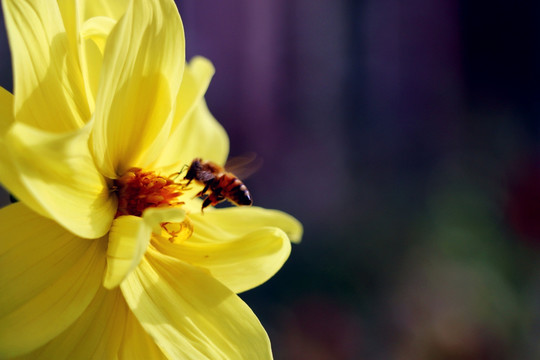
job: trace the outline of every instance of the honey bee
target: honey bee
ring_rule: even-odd
[[[196,196],[206,196],[203,202],[201,212],[209,205],[215,205],[226,200],[238,206],[250,206],[253,202],[250,193],[245,185],[237,176],[232,173],[227,171],[222,167],[210,161],[204,161],[199,158],[194,158],[191,163],[183,180],[188,180],[185,186],[188,186],[193,180],[205,187]]]

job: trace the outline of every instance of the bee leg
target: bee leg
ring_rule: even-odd
[[[214,206],[221,202],[225,200],[226,198],[222,195],[219,193],[213,192],[207,196],[203,202],[203,204],[201,209],[202,213],[204,209],[210,205]]]
[[[217,194],[215,198],[214,205],[216,205],[221,202],[225,201],[227,199],[221,194]]]
[[[209,185],[206,185],[200,192],[196,194],[193,198],[200,197],[204,196],[207,191],[208,191]]]
[[[208,196],[203,202],[201,209],[201,213],[204,214],[204,208],[208,207],[212,202],[212,200],[210,196]]]
[[[210,184],[206,184],[202,191],[199,193],[204,194],[208,191]]]

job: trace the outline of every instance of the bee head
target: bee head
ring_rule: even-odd
[[[200,172],[202,167],[201,160],[200,158],[194,158],[192,162],[188,169],[187,173],[184,179],[191,180],[195,179],[196,178],[198,173]]]

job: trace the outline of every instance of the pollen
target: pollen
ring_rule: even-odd
[[[115,180],[113,189],[117,192],[118,200],[118,207],[116,217],[123,215],[127,215],[142,216],[143,211],[147,208],[152,207],[162,207],[177,206],[184,203],[177,199],[182,194],[181,190],[182,186],[171,179],[160,176],[151,171],[143,171],[139,168],[132,168],[119,178]]]
[[[180,243],[185,240],[190,238],[193,232],[193,225],[188,217],[181,223],[174,223],[166,222],[161,224],[162,229],[168,236],[168,240],[172,243]]]

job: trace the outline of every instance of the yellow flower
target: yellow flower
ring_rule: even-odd
[[[228,136],[208,111],[203,97],[214,71],[209,61],[198,57],[185,65],[183,27],[173,0],[57,0],[2,0],[14,64],[14,95],[0,88],[0,182],[21,201],[0,210],[0,358],[84,358],[267,359],[272,357],[268,337],[255,315],[236,294],[260,285],[278,271],[290,253],[290,241],[300,241],[302,227],[294,218],[282,212],[254,207],[210,208],[201,213],[201,200],[192,198],[202,187],[192,184],[189,191],[182,185],[182,176],[169,177],[197,157],[223,165],[228,153]]]

